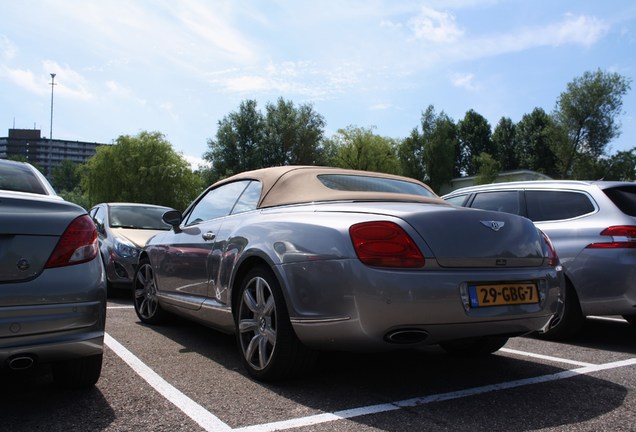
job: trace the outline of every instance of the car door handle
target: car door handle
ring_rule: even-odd
[[[212,232],[207,232],[203,234],[202,233],[202,238],[207,241],[210,241],[215,239],[215,234]]]

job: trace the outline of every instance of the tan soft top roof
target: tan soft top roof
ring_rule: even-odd
[[[261,182],[262,188],[258,204],[258,208],[313,202],[351,200],[382,201],[405,201],[443,204],[448,205],[448,203],[435,195],[427,185],[414,179],[395,175],[373,172],[336,168],[312,166],[279,166],[240,173],[215,183],[213,187],[239,180],[256,180]],[[370,177],[387,178],[408,182],[421,186],[430,191],[433,197],[427,197],[419,195],[382,192],[348,191],[332,189],[326,186],[317,177],[325,174],[339,174]]]

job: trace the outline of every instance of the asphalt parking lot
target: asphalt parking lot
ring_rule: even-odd
[[[109,299],[105,358],[102,376],[95,389],[84,391],[62,391],[55,388],[45,367],[19,375],[0,374],[0,429],[10,431],[129,431],[338,431],[636,431],[636,330],[620,318],[588,319],[583,334],[565,344],[530,338],[515,338],[494,355],[477,359],[454,359],[435,347],[421,351],[374,354],[353,354],[331,353],[322,356],[317,368],[301,379],[277,384],[264,384],[251,380],[242,369],[233,337],[178,319],[158,328],[142,325],[137,319],[130,300],[122,295]]]

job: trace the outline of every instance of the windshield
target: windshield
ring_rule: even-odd
[[[170,226],[166,224],[162,221],[162,215],[170,208],[158,207],[130,206],[112,206],[110,208],[109,227],[114,228],[145,229],[160,230],[169,230]]]

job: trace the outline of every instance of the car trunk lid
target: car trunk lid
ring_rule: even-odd
[[[511,214],[490,211],[441,207],[436,210],[412,214],[406,219],[418,232],[430,248],[439,264],[444,267],[523,267],[540,266],[544,261],[543,241],[537,229],[530,220]]]
[[[37,198],[27,195],[21,196],[0,194],[0,282],[12,282],[31,279],[41,272],[61,236],[71,221],[85,212],[81,207],[58,199]]]

